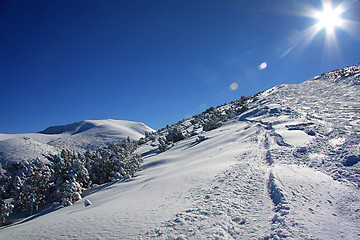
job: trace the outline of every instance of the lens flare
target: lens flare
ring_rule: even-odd
[[[235,82],[230,85],[230,90],[233,91],[237,89],[238,89],[238,84]]]
[[[266,69],[267,68],[267,64],[268,63],[264,62],[262,63],[258,66],[258,70],[261,70],[259,71]]]

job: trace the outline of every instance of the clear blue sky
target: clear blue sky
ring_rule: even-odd
[[[185,0],[178,1],[166,0],[70,0],[31,0],[0,0],[0,133],[20,133],[40,131],[51,125],[62,125],[86,119],[121,119],[143,122],[153,128],[158,129],[200,112],[211,106],[215,106],[285,83],[300,83],[316,75],[360,62],[360,1],[333,1],[333,8],[342,3],[341,19],[346,19],[346,24],[334,28],[333,38],[328,36],[326,28],[320,29],[316,35],[310,30],[319,20],[311,16],[313,9],[322,10],[322,2],[314,0],[305,1],[283,0]]]

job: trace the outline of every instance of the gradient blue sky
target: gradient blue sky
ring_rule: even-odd
[[[335,32],[336,39],[327,37],[325,28],[321,30],[310,40],[311,28],[318,20],[308,16],[312,9],[322,9],[322,1],[268,0],[184,0],[179,1],[163,0],[105,0],[55,0],[48,1],[6,0],[0,2],[0,133],[20,133],[40,131],[51,125],[62,125],[86,119],[121,119],[143,122],[153,128],[158,129],[200,112],[211,106],[215,106],[285,83],[300,83],[316,75],[360,62],[360,1],[333,1],[333,7],[342,4],[344,11],[340,17],[347,20],[346,28],[336,27]],[[267,62],[267,68],[259,70],[259,64]],[[238,83],[236,91],[229,88],[232,83]]]

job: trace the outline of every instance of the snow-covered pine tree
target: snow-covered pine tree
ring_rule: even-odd
[[[25,180],[22,187],[21,191],[18,197],[17,202],[24,210],[28,209],[31,216],[37,211],[39,206],[43,203],[45,203],[45,192],[48,186],[48,182],[51,177],[51,170],[48,165],[44,163],[44,162],[37,158],[37,159],[30,163],[28,168],[25,174]]]
[[[120,145],[120,147],[124,149],[125,153],[125,156],[128,156],[136,150],[138,146],[137,143],[137,141],[133,141],[129,138],[131,137],[127,137]],[[111,146],[112,145],[108,146],[111,147]]]
[[[133,160],[128,159],[137,159],[132,156],[133,152],[137,149],[137,141],[132,141],[129,137],[120,144],[121,145],[114,143],[105,148],[99,148],[94,154],[91,158],[92,163],[90,169],[90,175],[92,182],[98,184],[102,184],[110,181],[119,180],[125,178],[129,176],[133,176],[135,169],[138,170],[140,169],[132,167]]]
[[[85,156],[76,152],[65,149],[61,151],[60,155],[55,155],[50,158],[53,163],[54,173],[52,176],[50,184],[49,183],[50,191],[49,189],[50,194],[49,198],[53,201],[60,202],[64,205],[70,205],[71,203],[80,199],[83,190],[91,186],[90,176],[86,167],[86,160]]]
[[[5,225],[7,222],[7,218],[11,213],[14,207],[11,203],[7,203],[2,199],[0,199],[0,226]]]
[[[37,158],[33,161],[22,163],[14,163],[5,170],[0,165],[0,225],[5,224],[7,218],[13,209],[17,211],[29,211],[31,215],[36,212],[41,204],[48,203],[58,202],[66,206],[80,199],[84,189],[91,187],[94,183],[99,184],[122,179],[134,176],[136,171],[140,171],[140,165],[142,162],[141,156],[133,153],[137,148],[137,142],[127,138],[120,144],[113,144],[104,148],[100,148],[94,152],[89,150],[83,154],[66,149],[62,150],[60,154],[47,156],[48,162],[44,162]]]
[[[1,163],[0,166],[0,226],[5,225],[7,221],[6,220],[7,218],[11,213],[14,207],[10,202],[6,202],[4,199],[10,198],[9,187],[11,183],[11,177],[8,172],[4,169],[3,169]]]

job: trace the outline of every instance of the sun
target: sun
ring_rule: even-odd
[[[344,2],[334,6],[332,0],[321,0],[322,5],[322,9],[315,9],[310,7],[306,8],[308,10],[302,15],[314,19],[315,23],[311,26],[301,32],[301,36],[305,41],[305,45],[309,44],[320,32],[325,31],[325,47],[329,50],[335,50],[338,46],[336,33],[338,29],[347,30],[350,21],[342,18],[342,16],[346,10]]]
[[[333,9],[330,3],[327,4],[324,4],[323,9],[323,11],[316,11],[314,17],[316,19],[318,19],[317,28],[321,29],[325,28],[327,32],[333,32],[335,27],[337,27],[341,26],[342,22],[342,20],[340,16],[344,11],[344,10],[341,5]]]
[[[320,0],[321,6],[314,7],[314,4],[304,3],[305,1],[297,5],[298,10],[296,10],[295,14],[302,17],[310,18],[313,24],[300,31],[295,30],[287,40],[287,45],[283,49],[279,47],[279,54],[281,58],[283,58],[296,48],[301,48],[303,51],[318,35],[324,38],[324,53],[329,54],[338,53],[340,56],[340,45],[337,38],[345,32],[355,39],[359,39],[360,22],[347,18],[350,16],[347,11],[356,5],[357,1],[334,0]],[[317,40],[319,44],[319,36]]]

